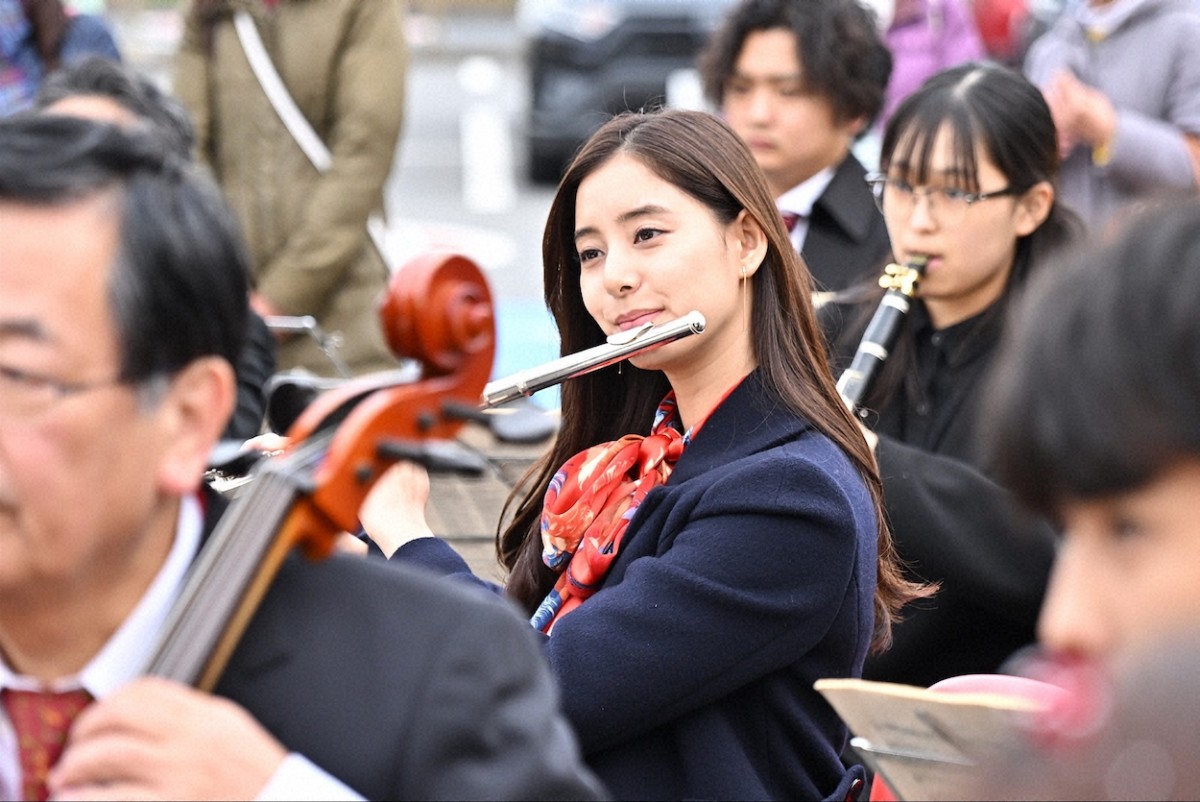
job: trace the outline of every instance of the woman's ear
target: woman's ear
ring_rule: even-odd
[[[1016,212],[1015,230],[1018,237],[1022,237],[1032,233],[1045,221],[1051,210],[1055,197],[1055,191],[1051,183],[1047,181],[1040,181],[1024,193],[1018,200]]]
[[[736,237],[739,251],[740,272],[738,277],[748,277],[756,272],[766,255],[768,246],[766,234],[759,222],[744,209],[731,225],[732,234]]]

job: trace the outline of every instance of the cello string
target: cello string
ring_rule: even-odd
[[[246,492],[233,502],[199,554],[178,597],[144,672],[194,685],[252,581],[261,569],[263,559],[290,510],[313,464],[319,460],[318,448],[310,447],[261,464],[259,474]]]

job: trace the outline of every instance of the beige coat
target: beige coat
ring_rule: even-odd
[[[200,159],[210,165],[242,224],[251,253],[257,291],[285,315],[313,315],[326,333],[340,333],[342,356],[356,373],[396,366],[384,343],[376,305],[386,283],[386,267],[369,243],[364,224],[372,211],[382,208],[382,190],[391,167],[401,128],[406,60],[402,0],[283,0],[271,11],[258,0],[229,0],[227,6],[251,10],[265,45],[292,96],[332,154],[332,168],[322,175],[311,165],[279,119],[250,68],[227,13],[208,26],[189,11],[176,67],[175,91],[195,117]],[[309,337],[295,337],[280,348],[280,368],[302,367],[333,376],[333,365]]]

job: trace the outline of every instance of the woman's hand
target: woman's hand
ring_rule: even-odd
[[[278,316],[282,314],[274,304],[262,294],[257,292],[252,292],[249,299],[251,308],[263,318]]]
[[[425,507],[429,497],[430,487],[428,474],[423,467],[413,462],[401,461],[387,470],[376,482],[361,506],[359,514],[361,524],[368,535],[389,559],[403,545],[418,538],[434,536],[425,519]]]

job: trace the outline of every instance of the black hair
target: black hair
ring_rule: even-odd
[[[858,0],[747,0],[734,8],[711,38],[697,60],[706,98],[719,107],[746,39],[753,32],[784,28],[794,34],[798,59],[802,67],[805,89],[830,101],[839,123],[864,117],[866,131],[882,109],[892,67],[892,56],[880,33],[874,13]]]
[[[101,56],[92,55],[49,74],[40,86],[35,106],[42,109],[68,98],[80,96],[97,96],[111,99],[167,139],[167,144],[185,158],[191,158],[196,142],[195,130],[191,117],[180,101],[161,89],[149,78],[132,67]]]
[[[998,475],[1020,498],[1037,511],[1052,515],[1064,501],[1102,497],[1139,488],[1180,458],[1200,456],[1200,300],[1200,203],[1176,201],[1150,209],[1131,219],[1115,240],[1102,242],[1039,277],[1013,311],[1009,339],[1002,348],[989,378],[983,419],[988,421],[987,444]]]
[[[1018,197],[1042,181],[1058,184],[1059,164],[1056,130],[1050,110],[1040,90],[1017,71],[991,63],[967,63],[935,74],[900,104],[886,128],[881,147],[880,170],[888,174],[899,172],[914,185],[927,184],[932,153],[940,129],[950,127],[954,162],[951,168],[967,191],[979,192],[977,143],[1005,177],[1014,195]],[[1056,214],[1063,216],[1062,206],[1056,202],[1048,220],[1036,231],[1020,239],[1012,282],[1022,282],[1027,268],[1042,252],[1041,240],[1054,240],[1054,246],[1060,243]]]
[[[234,218],[211,181],[164,143],[161,137],[69,116],[20,114],[0,120],[0,202],[55,206],[114,189],[121,194],[120,245],[108,287],[109,301],[116,322],[121,351],[121,379],[132,382],[175,373],[199,357],[217,355],[235,364],[244,339],[248,310],[248,258]]]

